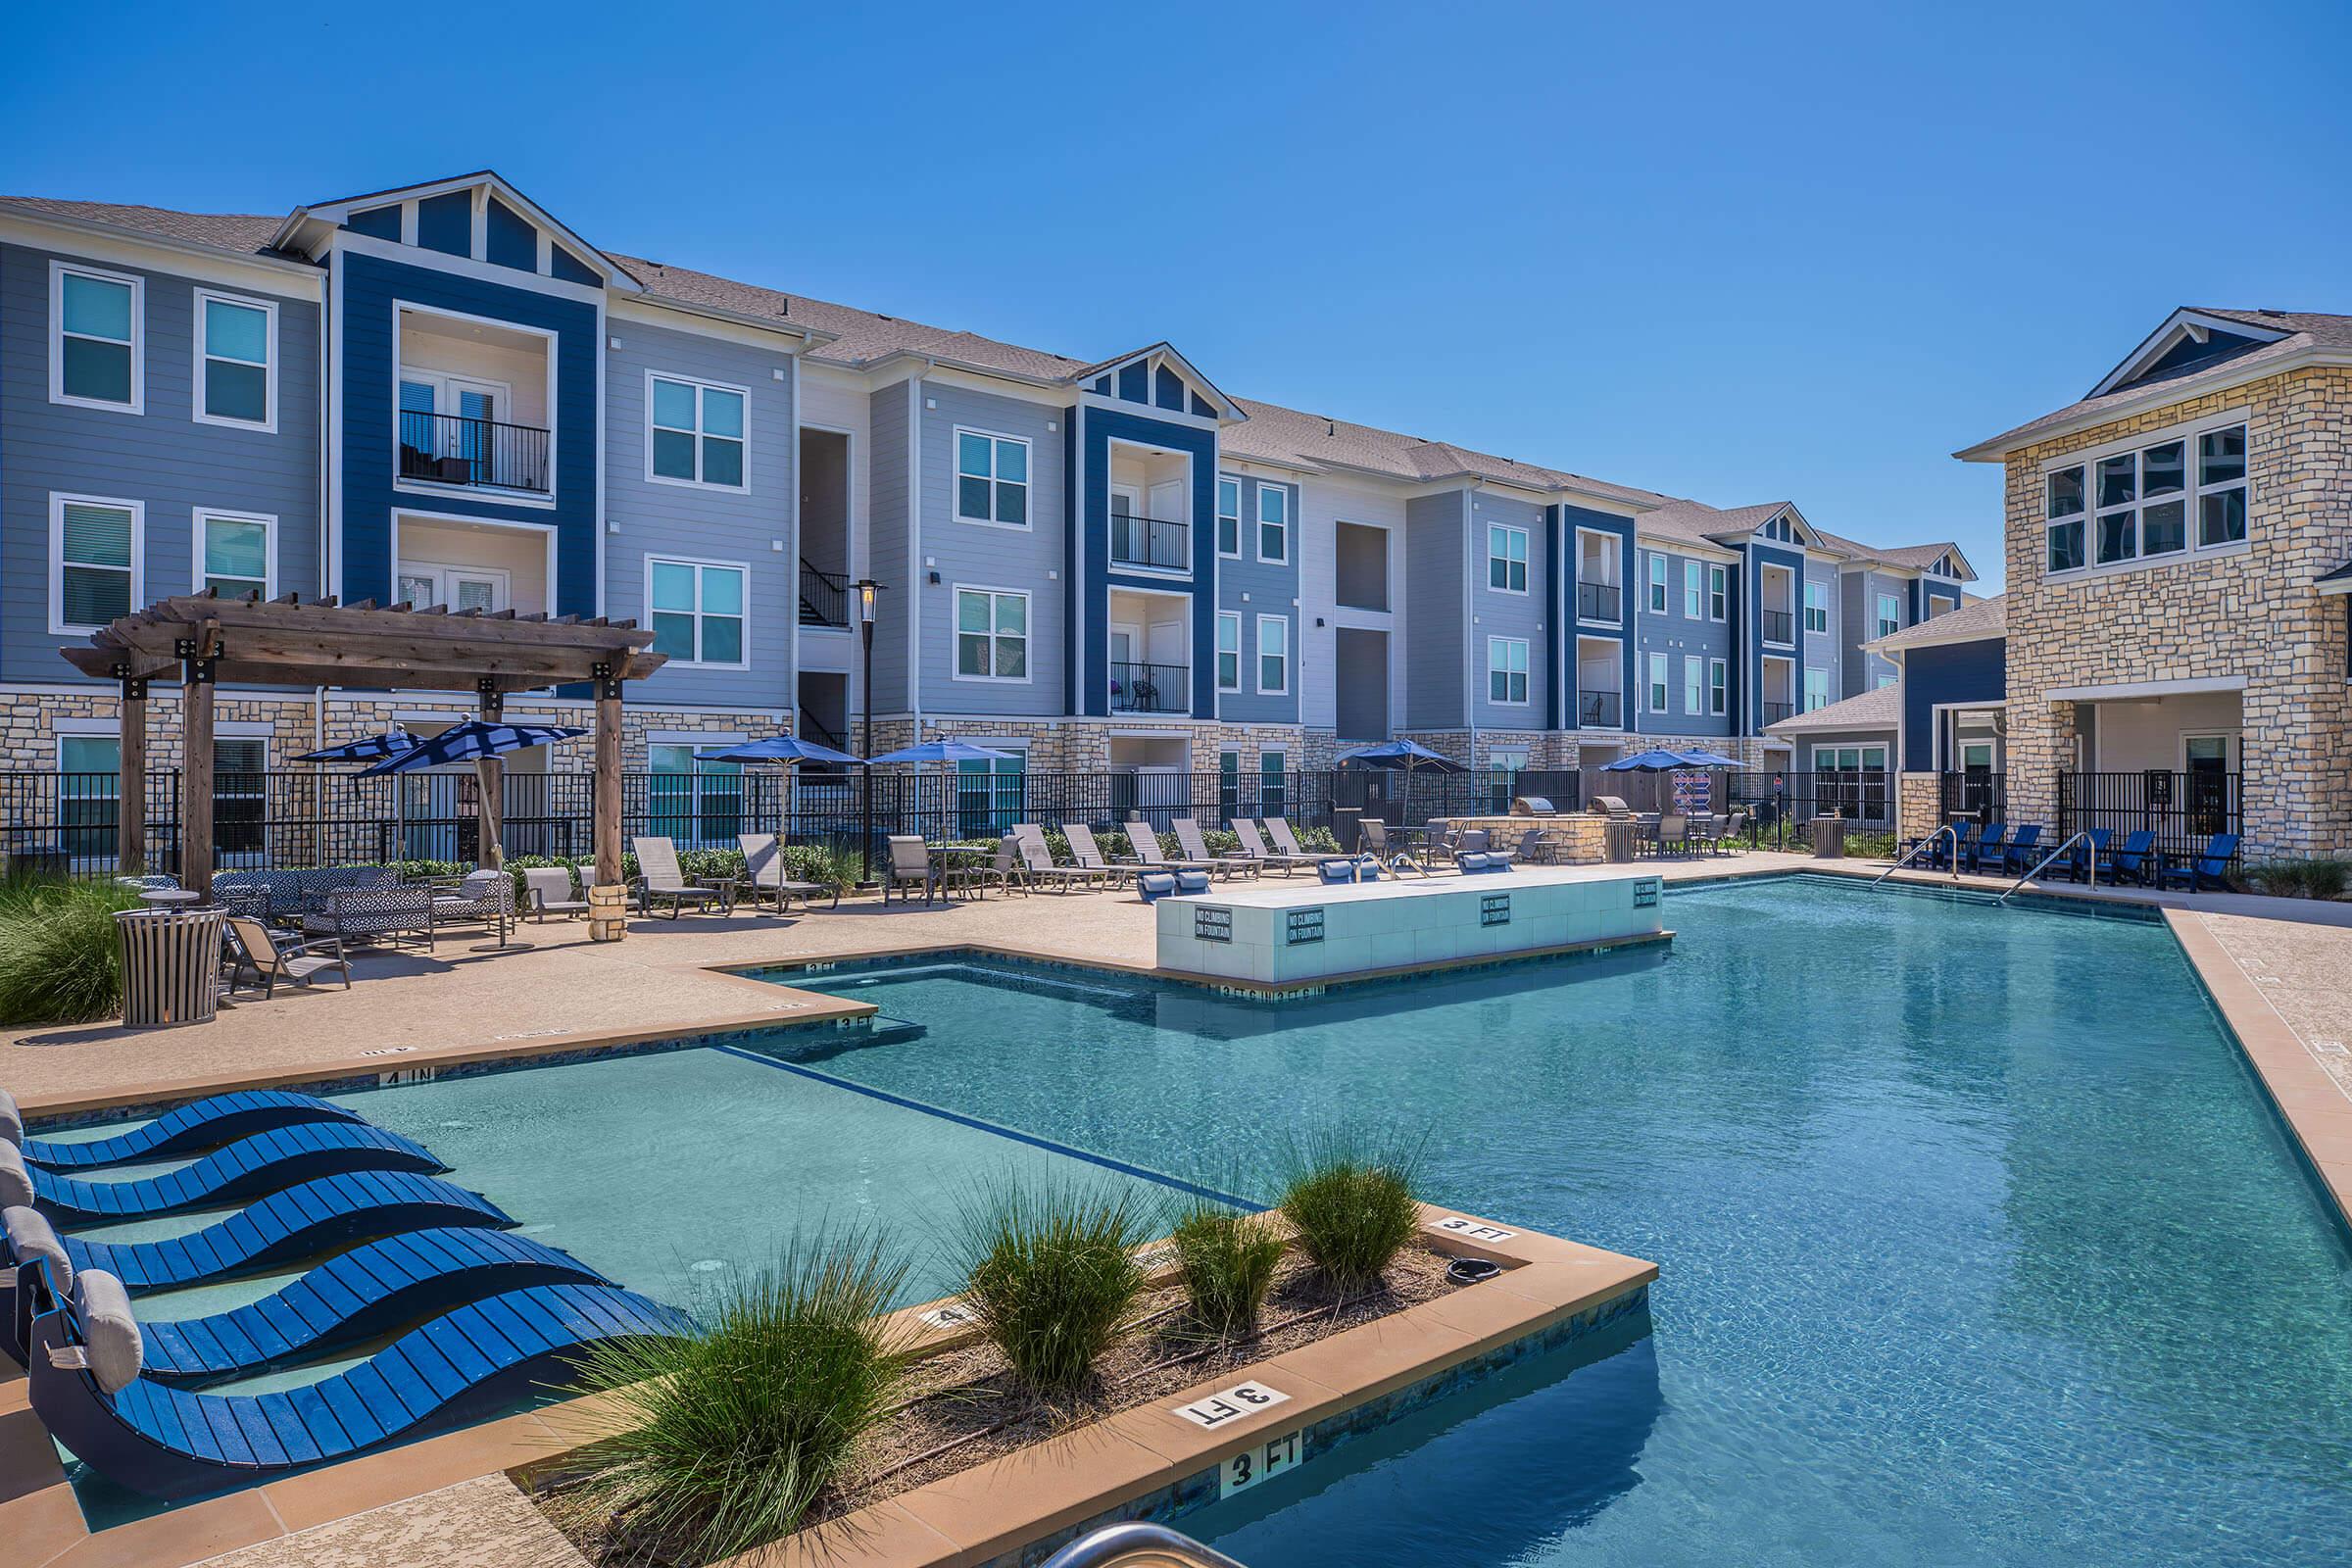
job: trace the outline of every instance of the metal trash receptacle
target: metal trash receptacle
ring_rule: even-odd
[[[132,1028],[149,1028],[213,1020],[219,1008],[222,910],[135,909],[116,913],[123,979],[123,1025]]]
[[[1631,863],[1636,859],[1643,837],[1643,825],[1632,820],[1610,819],[1604,826],[1607,859],[1609,863]]]
[[[1810,826],[1814,858],[1837,859],[1844,858],[1844,845],[1847,822],[1842,816],[1825,815],[1814,818]]]

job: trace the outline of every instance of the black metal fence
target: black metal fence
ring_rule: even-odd
[[[399,415],[399,469],[401,477],[458,485],[488,486],[541,492],[549,491],[549,430],[481,418],[402,410]]]
[[[2133,772],[2077,772],[2058,775],[2058,824],[2061,837],[2094,828],[2110,829],[2118,846],[2132,832],[2152,831],[2156,849],[2183,853],[2201,850],[2214,835],[2242,833],[2242,775],[2212,770],[2181,772],[2153,770]]]
[[[802,624],[839,628],[848,627],[851,582],[846,573],[830,571],[817,567],[804,558],[799,568],[799,619]]]
[[[1947,771],[1938,775],[1938,821],[1948,822],[1959,817],[1969,817],[1987,822],[2006,817],[2005,774],[1974,769],[1959,772]]]
[[[1189,712],[1191,696],[1189,666],[1138,662],[1113,662],[1110,666],[1112,711],[1117,712],[1183,714]]]

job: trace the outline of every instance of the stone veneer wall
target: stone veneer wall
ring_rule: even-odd
[[[1060,718],[1001,719],[925,717],[922,721],[920,739],[962,738],[983,742],[991,738],[1026,742],[1027,767],[1037,772],[1093,772],[1108,770],[1110,743],[1114,736],[1146,734],[1162,737],[1179,732],[1189,740],[1192,771],[1215,772],[1220,749],[1238,750],[1245,773],[1255,770],[1261,750],[1282,750],[1293,772],[1316,765],[1313,736],[1297,726],[1224,723],[1152,725]],[[912,719],[902,716],[875,719],[874,751],[883,752],[917,743]],[[853,751],[858,750],[862,726],[855,715],[844,735]],[[1330,755],[1328,731],[1325,735],[1324,758]]]
[[[2012,819],[2056,821],[2056,774],[2076,765],[2075,705],[2042,697],[2052,688],[2230,676],[2245,678],[2240,714],[2248,857],[2337,855],[2352,847],[2352,705],[2345,674],[2346,598],[2316,595],[2312,581],[2352,558],[2352,369],[2316,367],[2277,375],[2011,452],[2006,468],[2007,635],[2007,807]],[[2043,582],[2042,470],[2050,459],[2227,413],[2248,409],[2249,550],[2240,554],[2049,584]]]
[[[1897,777],[1897,839],[1905,842],[1927,836],[1942,825],[1940,817],[1940,776],[1933,772],[1905,772]]]

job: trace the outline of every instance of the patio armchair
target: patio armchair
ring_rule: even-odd
[[[300,928],[307,939],[333,938],[346,950],[355,943],[382,941],[397,945],[402,937],[422,937],[429,952],[434,944],[433,889],[423,885],[342,888],[327,893],[322,911],[301,915]]]
[[[636,883],[640,914],[650,917],[655,902],[667,903],[670,916],[674,921],[685,907],[727,909],[727,903],[721,889],[688,883],[681,870],[673,841],[666,837],[652,836],[631,839],[631,847],[638,859],[640,875]]]
[[[1656,823],[1656,835],[1652,844],[1653,854],[1662,858],[1670,853],[1679,856],[1688,852],[1690,825],[1688,815],[1683,813],[1661,813]]]
[[[216,873],[212,883],[213,899],[225,906],[288,924],[300,923],[308,916],[326,912],[330,899],[338,892],[389,889],[398,886],[398,874],[390,867],[374,865],[346,865],[277,870],[232,870]]]
[[[944,886],[925,843],[919,835],[892,835],[887,838],[888,859],[884,871],[884,903],[888,903],[894,890],[903,904],[908,900],[908,887],[921,885],[926,906],[939,898]]]
[[[1737,839],[1747,830],[1748,815],[1744,809],[1736,808],[1728,812],[1720,823],[1710,823],[1708,831],[1701,840],[1703,849],[1716,854],[1728,854],[1738,847]]]
[[[226,921],[231,951],[230,990],[236,989],[248,969],[266,999],[273,998],[274,986],[280,978],[308,989],[316,976],[329,969],[339,970],[345,990],[351,987],[350,964],[339,940],[330,936],[298,943],[282,943],[260,918],[232,914]]]
[[[1374,858],[1375,863],[1394,872],[1399,866],[1410,868],[1424,875],[1430,874],[1429,866],[1391,842],[1384,819],[1367,815],[1358,820],[1363,850]]]
[[[2084,830],[2085,843],[2075,843],[2068,851],[2066,857],[2049,867],[2051,874],[2061,876],[2071,881],[2087,881],[2097,874],[2106,873],[2112,881],[2111,857],[2112,830],[2103,826]]]
[[[514,895],[513,877],[503,869],[484,868],[467,874],[453,885],[445,883],[436,888],[431,903],[433,924],[437,931],[441,927],[479,924],[495,935],[497,945],[503,949],[514,919]]]
[[[2036,823],[2026,823],[2017,829],[2000,863],[2002,874],[2019,875],[2031,870],[2046,852],[2039,847],[2043,825]]]
[[[1968,848],[1963,867],[1973,874],[1982,872],[1988,858],[1995,872],[2005,863],[2007,829],[2006,823],[1998,820],[1986,823],[1979,836]]]
[[[2128,878],[2145,886],[2151,879],[2157,858],[2154,848],[2155,833],[2144,829],[2132,831],[2110,858],[2110,865],[2115,880]]]
[[[778,915],[788,914],[791,899],[801,898],[805,912],[811,912],[815,896],[830,893],[832,907],[839,907],[840,887],[790,878],[776,835],[768,833],[739,833],[738,843],[745,859],[745,873],[741,886],[751,894],[755,906],[761,899],[773,899]]]
[[[526,868],[522,872],[526,897],[526,912],[543,924],[550,914],[561,913],[567,918],[575,918],[589,908],[587,902],[576,897],[571,870],[562,866]]]
[[[2209,881],[2224,892],[2228,890],[2227,875],[2230,862],[2237,857],[2240,835],[2225,833],[2212,836],[2204,849],[2174,863],[2164,864],[2159,876],[2160,885],[2168,887],[2181,882],[2190,893],[2201,892]]]

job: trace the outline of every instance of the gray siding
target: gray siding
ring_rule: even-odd
[[[1545,528],[1541,505],[1495,494],[1474,494],[1469,543],[1472,626],[1466,654],[1471,666],[1473,722],[1480,726],[1509,729],[1542,729],[1546,711],[1545,663],[1550,575],[1544,554]],[[1524,705],[1495,705],[1490,698],[1489,638],[1518,638],[1528,642],[1529,701]],[[1529,533],[1527,594],[1498,591],[1491,586],[1488,529],[1493,525],[1514,526]]]
[[[1839,636],[1839,611],[1836,564],[1809,560],[1805,565],[1804,581],[1822,588],[1829,623],[1825,632],[1804,631],[1804,589],[1800,584],[1798,607],[1800,650],[1804,666],[1822,668],[1828,672],[1830,702],[1856,694],[1859,689],[1845,687]]]
[[[1218,610],[1242,615],[1242,689],[1219,694],[1220,716],[1236,722],[1297,723],[1304,674],[1298,608],[1293,603],[1299,595],[1299,563],[1303,546],[1299,486],[1241,476],[1241,558],[1220,557],[1216,562]],[[1285,615],[1291,622],[1291,691],[1289,696],[1260,696],[1255,689],[1259,615]],[[1290,493],[1291,538],[1288,564],[1268,564],[1256,559],[1253,528],[1260,486],[1285,489]],[[1206,524],[1213,530],[1213,515]]]
[[[1464,726],[1464,577],[1468,545],[1465,536],[1466,495],[1457,491],[1412,499],[1407,506],[1402,585],[1406,633],[1404,727],[1418,729],[1457,728]]]
[[[790,705],[794,698],[790,649],[798,597],[796,541],[791,537],[791,499],[798,459],[789,356],[705,336],[629,321],[611,323],[607,365],[605,598],[608,615],[647,621],[647,557],[660,556],[746,564],[748,670],[688,667],[673,662],[642,684],[634,695],[644,702],[670,705]],[[653,482],[647,478],[648,370],[743,388],[747,394],[747,491],[743,493]]]
[[[1063,583],[1058,577],[1064,555],[1063,409],[926,380],[921,386],[919,488],[921,560],[909,577],[920,596],[920,683],[924,712],[1052,716],[1063,711]],[[955,439],[958,426],[1030,441],[1029,528],[1021,529],[958,522],[954,515]],[[1030,596],[1029,669],[1027,682],[956,680],[955,589],[958,585],[1026,591]]]
[[[57,655],[60,639],[49,631],[49,496],[59,491],[144,503],[143,594],[146,600],[189,591],[196,579],[192,517],[197,507],[275,515],[277,589],[315,593],[318,585],[318,306],[275,295],[278,306],[277,426],[274,434],[194,421],[194,292],[199,286],[259,298],[255,289],[205,284],[168,272],[96,262],[106,271],[143,275],[144,412],[137,415],[50,404],[48,396],[50,261],[58,253],[0,245],[0,571],[7,612],[0,618],[0,679],[51,682],[78,678]]]
[[[1732,626],[1740,613],[1739,568],[1735,563],[1713,561],[1641,544],[1636,552],[1637,638],[1635,679],[1627,701],[1642,734],[1726,737],[1736,733],[1741,679]],[[1722,658],[1727,663],[1727,706],[1733,710],[1723,715],[1686,713],[1684,659],[1695,657],[1703,661]],[[1725,621],[1703,618],[1709,607],[1704,571],[1715,564],[1730,568]],[[1653,652],[1667,654],[1668,711],[1661,713],[1648,711],[1649,657]],[[1648,610],[1649,557],[1661,553],[1668,558],[1667,612],[1660,615]],[[1701,618],[1694,621],[1684,614],[1686,563],[1696,560],[1702,570]]]
[[[869,557],[871,576],[885,588],[878,599],[872,660],[874,711],[882,714],[906,712],[911,705],[908,684],[908,616],[918,595],[909,509],[908,457],[911,383],[900,383],[873,392],[869,402],[868,479]],[[853,661],[853,670],[861,667],[861,655]]]
[[[1881,593],[1894,596],[1897,606],[1897,619],[1909,623],[1909,598],[1906,580],[1867,569],[1845,573],[1847,591],[1842,597],[1852,610],[1845,631],[1842,662],[1849,675],[1843,694],[1854,695],[1877,688],[1881,677],[1896,674],[1895,664],[1883,656],[1865,651],[1860,645],[1877,637],[1876,601]]]

